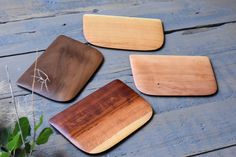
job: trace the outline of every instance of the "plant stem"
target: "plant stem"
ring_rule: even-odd
[[[34,107],[34,94],[35,80],[37,66],[38,58],[38,51],[37,54],[36,60],[34,66],[34,72],[33,76],[32,87],[31,91],[32,91],[31,95],[32,103],[33,121],[33,128],[34,128],[35,128],[36,124],[35,116]],[[36,139],[36,131],[33,129],[33,136],[32,147],[30,153],[30,157],[32,154],[32,152],[34,148]]]
[[[16,115],[17,121],[19,128],[21,136],[21,139],[24,147],[25,147],[25,143],[23,137],[22,129],[20,125],[19,119],[19,115],[17,109],[15,98],[13,91],[10,77],[8,69],[8,67],[6,64],[5,68],[7,76],[9,86],[12,100],[12,104],[13,103]]]

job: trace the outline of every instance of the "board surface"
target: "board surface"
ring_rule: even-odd
[[[83,15],[83,30],[86,40],[92,44],[103,47],[121,49],[134,50],[147,51],[151,50],[155,50],[159,48],[163,45],[164,40],[164,36],[162,23],[160,19],[137,18],[130,17],[114,16],[100,15],[88,14]]]
[[[151,118],[152,114],[152,109],[148,102],[146,101],[125,84],[119,80],[115,80],[91,94],[85,98],[53,117],[49,121],[51,125],[52,125],[60,132],[71,142],[76,146],[82,150],[88,153],[94,154],[102,152],[108,149],[119,142],[126,137],[132,133],[144,124]]]
[[[37,60],[37,64],[35,69],[35,62],[29,68],[17,81],[17,85],[21,86],[29,90],[32,90],[32,85],[35,77],[34,91],[39,94],[44,96],[50,99],[58,101],[68,101],[75,97],[84,86],[102,62],[103,58],[102,54],[97,50],[78,41],[72,39],[68,37],[61,35],[51,44],[48,48]],[[33,74],[35,70],[35,75]]]
[[[142,92],[149,95],[177,96],[198,96],[209,95],[214,94],[217,90],[217,86],[216,81],[212,67],[209,58],[205,56],[178,56],[156,55],[130,55],[130,62],[134,79],[135,84],[138,89]]]

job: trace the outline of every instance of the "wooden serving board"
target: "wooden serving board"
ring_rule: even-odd
[[[217,90],[217,85],[213,70],[210,61],[208,57],[204,56],[178,56],[156,55],[130,55],[130,61],[133,75],[135,84],[138,89],[142,92],[149,95],[174,96],[198,96],[209,95],[214,94]]]
[[[50,99],[58,101],[68,101],[75,97],[84,86],[97,69],[102,62],[104,56],[97,50],[78,41],[72,39],[68,37],[62,35],[57,38],[37,60],[36,70],[35,67],[35,62],[26,70],[22,76],[18,79],[17,84],[18,85],[32,91],[32,84],[35,77],[34,93],[35,92]],[[35,76],[34,75],[34,68],[35,70]]]
[[[115,80],[91,94],[82,100],[76,103],[62,112],[51,118],[49,122],[61,133],[71,142],[77,147],[86,152],[92,154],[100,153],[110,148],[125,138],[146,123],[151,117],[153,112],[151,107],[147,101],[146,101],[125,84],[119,80]]]
[[[85,14],[83,17],[83,29],[84,35],[87,41],[92,44],[103,47],[121,49],[134,50],[147,51],[151,50],[155,50],[159,48],[163,45],[164,40],[164,36],[162,23],[160,19],[137,18],[132,17],[112,16],[103,15]]]

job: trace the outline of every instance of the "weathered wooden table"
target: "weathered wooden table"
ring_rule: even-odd
[[[98,48],[103,53],[105,60],[102,66],[95,76],[91,79],[86,87],[76,99],[69,103],[59,103],[48,100],[40,96],[35,96],[35,110],[37,117],[43,113],[46,121],[43,126],[48,126],[48,119],[107,83],[115,79],[120,79],[138,92],[134,85],[129,62],[129,54],[160,54],[183,55],[208,55],[212,62],[217,80],[219,89],[217,94],[207,97],[152,97],[141,94],[152,104],[155,114],[148,124],[112,149],[96,156],[112,156],[116,157],[127,156],[158,156],[162,157],[171,156],[218,156],[233,157],[236,153],[236,0],[128,0],[103,0],[99,1],[71,0],[11,0],[7,1],[1,0],[0,5],[0,99],[0,123],[2,127],[11,122],[15,116],[8,88],[4,80],[6,80],[5,65],[8,65],[13,84],[17,79],[33,62],[38,51],[42,53],[52,41],[61,33],[86,43],[82,31],[82,17],[84,13],[91,13],[132,16],[136,17],[159,18],[164,22],[166,42],[161,50],[153,52],[144,52],[126,51]],[[53,157],[76,157],[89,156],[76,148],[57,132],[55,132],[49,143],[39,148],[40,155]],[[14,83],[14,93],[21,104],[18,107],[20,114],[30,116],[32,112],[30,92],[19,88]]]

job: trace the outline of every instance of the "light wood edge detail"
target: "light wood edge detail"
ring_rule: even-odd
[[[147,56],[145,55],[129,55],[129,59],[131,68],[131,72],[132,72],[134,83],[136,87],[140,92],[144,94],[151,95],[148,91],[144,90],[143,89],[142,87],[141,89],[137,81],[135,75],[134,77],[133,62],[132,64],[133,60],[132,58],[135,58],[137,56]]]
[[[193,55],[195,56],[187,55],[156,55],[142,54],[132,54],[128,56],[130,57],[130,59],[137,56],[137,57],[146,56],[152,56],[156,57],[154,56],[165,57],[184,57],[188,58],[189,56],[189,58],[196,57],[204,58],[208,60],[210,63],[210,58],[207,56],[202,56],[198,55],[200,56],[197,56]]]
[[[101,153],[101,152],[105,151],[113,146],[118,143],[129,135],[142,126],[148,121],[150,120],[153,114],[153,111],[151,107],[150,108],[150,112],[149,112],[139,119],[135,121],[118,132],[110,138],[89,152],[87,153],[94,154]]]
[[[150,20],[157,21],[161,23],[163,22],[159,19],[149,18],[134,17],[122,16],[105,15],[91,14],[84,14],[83,17],[84,18],[87,16],[102,17],[100,16],[106,17],[104,16],[108,17],[119,18],[134,19],[138,19],[147,20],[149,21]]]

